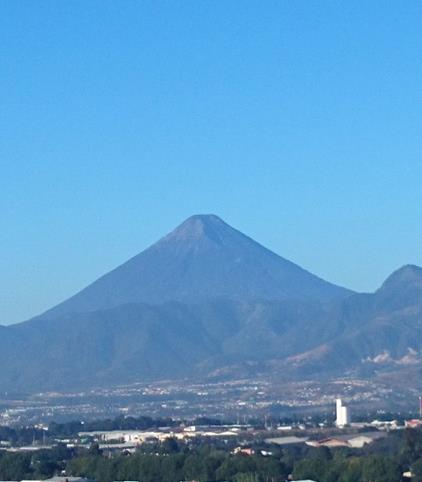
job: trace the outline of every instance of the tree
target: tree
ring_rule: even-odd
[[[316,458],[312,459],[308,458],[298,461],[294,465],[293,475],[295,479],[312,479],[322,481],[328,467],[328,463],[324,459]]]
[[[376,455],[363,459],[362,470],[362,478],[363,482],[397,482],[401,477],[401,471],[399,466],[394,461],[387,457]]]
[[[31,454],[13,453],[7,453],[1,457],[0,462],[0,478],[3,480],[19,480],[31,478],[33,473],[33,470],[31,466]]]
[[[415,462],[413,463],[411,467],[411,471],[413,475],[412,480],[412,482],[422,482],[422,457]]]

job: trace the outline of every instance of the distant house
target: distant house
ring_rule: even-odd
[[[251,449],[253,448],[241,447],[236,447],[232,452],[232,453],[237,455],[238,454],[250,456],[255,454],[255,450]]]
[[[261,450],[260,453],[262,456],[272,456],[273,454],[273,452],[264,450]]]
[[[408,428],[417,428],[422,427],[422,420],[418,419],[413,419],[405,421],[405,427]]]

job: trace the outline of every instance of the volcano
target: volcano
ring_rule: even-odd
[[[218,298],[223,298],[240,301],[263,300],[279,300],[291,299],[324,301],[347,296],[350,291],[325,281],[267,249],[247,236],[230,226],[217,216],[212,215],[195,215],[187,219],[173,231],[147,249],[99,279],[69,299],[45,313],[43,317],[54,317],[65,314],[87,312],[112,308],[128,303],[143,303],[158,304],[169,301],[177,301],[183,303],[196,303]]]

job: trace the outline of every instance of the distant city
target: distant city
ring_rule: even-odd
[[[337,398],[329,408],[329,414],[315,413],[300,417],[299,415],[281,418],[266,416],[261,420],[255,417],[246,417],[234,421],[197,417],[193,419],[184,419],[120,416],[114,419],[86,421],[74,419],[68,422],[59,423],[55,422],[11,426],[8,430],[0,427],[0,471],[3,453],[13,457],[22,456],[11,472],[16,474],[34,472],[53,475],[48,478],[30,479],[51,482],[108,482],[116,479],[117,469],[109,467],[109,473],[98,476],[98,471],[86,462],[91,459],[102,465],[105,460],[124,461],[136,456],[138,460],[159,460],[181,453],[192,455],[205,450],[218,450],[223,461],[231,460],[235,465],[245,458],[251,458],[252,467],[261,459],[265,465],[287,457],[291,466],[283,464],[277,469],[275,479],[281,481],[287,479],[294,480],[292,473],[287,477],[289,470],[298,475],[315,457],[320,457],[318,450],[339,451],[352,457],[358,457],[364,463],[377,464],[367,454],[385,451],[386,447],[409,440],[411,430],[422,440],[422,406],[419,399],[419,416],[407,419],[404,414],[388,414],[378,411],[376,418],[353,413],[344,400]],[[402,466],[392,464],[394,478],[400,470],[402,480],[409,480],[414,476],[408,462],[403,472]],[[26,460],[44,461],[50,459],[50,465],[34,470],[21,464]],[[151,394],[162,396],[163,389],[151,389]],[[18,417],[18,409],[10,413],[8,422],[12,423],[12,414]],[[384,468],[374,465],[382,476]]]
[[[262,420],[266,417],[303,417],[307,415],[322,414],[332,419],[334,405],[340,395],[347,406],[337,406],[337,412],[344,424],[348,424],[351,410],[355,415],[379,412],[384,413],[391,412],[405,414],[415,413],[419,405],[419,392],[413,387],[399,387],[395,390],[389,385],[364,379],[344,378],[337,378],[320,382],[314,380],[279,383],[265,378],[231,380],[211,383],[182,381],[173,381],[124,385],[113,388],[100,388],[77,392],[48,392],[22,396],[4,393],[0,403],[0,425],[12,426],[45,423],[53,421],[63,422],[78,419],[82,416],[87,420],[91,420],[119,416],[134,416],[145,415],[153,417],[169,417],[177,419],[190,419],[203,416],[224,420],[236,420],[240,423],[252,418]]]

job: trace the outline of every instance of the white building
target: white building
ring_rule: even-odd
[[[350,412],[348,407],[344,405],[341,399],[337,399],[336,402],[336,422],[335,422],[337,427],[342,427],[346,426],[350,424]]]

